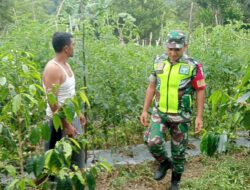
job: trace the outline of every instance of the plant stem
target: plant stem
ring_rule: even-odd
[[[24,167],[23,162],[22,147],[23,143],[22,138],[22,132],[21,119],[19,115],[18,116],[18,149],[19,161],[21,172],[21,177],[25,176],[24,175]]]

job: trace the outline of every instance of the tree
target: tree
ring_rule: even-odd
[[[12,20],[12,19],[10,15],[11,15],[11,8],[13,4],[13,1],[11,0],[0,0],[0,31],[4,29],[6,25],[7,24],[11,22]]]
[[[138,26],[139,34],[142,39],[148,39],[150,35],[151,31],[152,32],[154,40],[159,38],[161,27],[161,26],[166,19],[171,19],[169,18],[173,17],[173,12],[171,12],[171,7],[168,7],[166,1],[162,0],[146,1],[148,0],[126,0],[122,1],[113,1],[112,7],[111,8],[117,12],[119,13],[124,12],[128,13],[133,16],[136,20],[134,25]]]
[[[250,21],[250,10],[249,12],[250,8],[250,0],[238,0],[238,1],[240,4],[241,8],[243,12],[243,20],[245,23],[249,23]]]
[[[196,0],[196,2],[201,8],[200,14],[198,16],[201,22],[207,25],[216,24],[214,25],[225,24],[230,20],[242,20],[243,16],[240,5],[237,1],[238,0]],[[206,21],[205,23],[203,22]]]

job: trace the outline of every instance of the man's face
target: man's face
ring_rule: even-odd
[[[69,56],[67,57],[73,57],[74,53],[74,47],[75,43],[74,43],[73,39],[71,39],[71,43],[68,45],[66,45],[64,49],[66,54]]]
[[[186,48],[186,44],[183,48],[171,48],[167,47],[167,54],[171,62],[175,63],[183,54]]]

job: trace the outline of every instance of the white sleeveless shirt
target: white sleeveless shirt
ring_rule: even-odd
[[[65,80],[59,87],[57,92],[57,96],[58,106],[61,106],[64,102],[66,99],[71,98],[75,96],[75,78],[73,72],[71,71],[72,72],[72,76],[70,77],[64,68],[59,64],[55,61],[53,60],[54,63],[61,68],[65,75]],[[53,117],[53,113],[48,103],[47,102],[46,115],[51,118]]]

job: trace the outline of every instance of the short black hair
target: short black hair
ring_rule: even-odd
[[[56,53],[60,53],[66,45],[70,45],[71,41],[71,40],[73,37],[73,35],[69,33],[65,32],[55,32],[53,35],[52,40],[52,44],[54,49]]]

